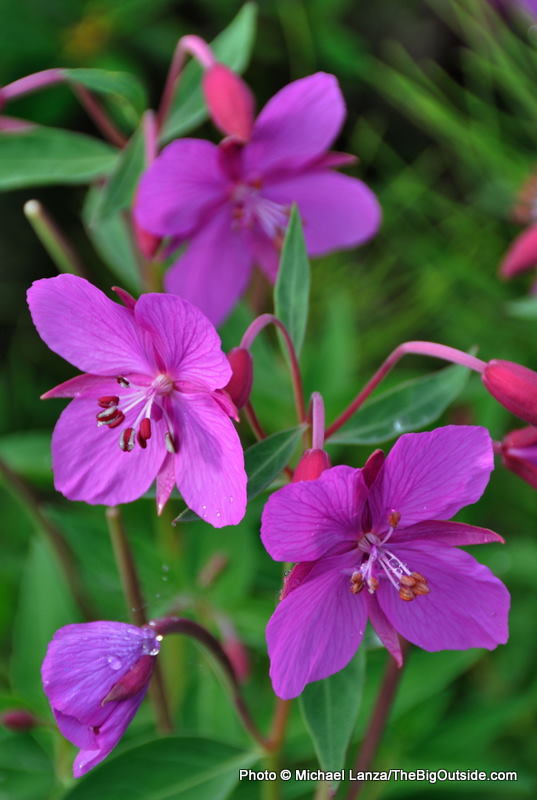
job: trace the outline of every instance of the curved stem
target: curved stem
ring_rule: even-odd
[[[387,374],[404,355],[411,354],[424,355],[440,359],[464,366],[481,374],[486,366],[485,362],[458,349],[436,343],[424,341],[410,341],[400,345],[392,352],[350,405],[345,409],[326,431],[326,439],[330,438],[361,406]]]
[[[173,98],[178,86],[180,76],[184,66],[184,63],[188,54],[196,58],[203,68],[207,68],[211,66],[215,63],[215,58],[208,44],[200,38],[194,35],[187,35],[180,39],[175,49],[166,80],[158,112],[158,127],[161,131],[169,113]]]
[[[156,620],[152,620],[149,624],[159,635],[164,636],[174,633],[190,636],[206,648],[220,665],[229,681],[232,694],[232,699],[238,714],[246,730],[263,749],[268,749],[268,742],[258,728],[251,715],[244,699],[241,694],[239,682],[231,662],[218,640],[205,628],[194,621],[186,618],[172,617],[165,617]]]
[[[256,437],[257,440],[260,441],[268,437],[261,425],[250,400],[249,400],[243,408],[244,413],[252,431]],[[288,465],[284,469],[285,474],[292,480],[293,476],[293,471]]]
[[[144,601],[134,559],[128,540],[119,507],[108,507],[106,511],[106,519],[117,565],[130,616],[136,625],[141,626],[147,624]],[[149,692],[154,711],[158,729],[163,733],[170,733],[173,728],[167,701],[162,672],[158,660],[155,664]]]
[[[23,210],[36,235],[60,272],[71,273],[85,278],[87,274],[76,251],[40,202],[34,198],[24,204]]]
[[[127,143],[127,139],[109,118],[95,97],[94,94],[81,84],[74,84],[73,89],[75,94],[97,127],[109,142],[122,149]]]

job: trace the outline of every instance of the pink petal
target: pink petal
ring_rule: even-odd
[[[524,231],[515,238],[503,259],[500,269],[500,274],[506,278],[510,278],[522,272],[537,266],[537,225],[533,225]]]
[[[233,424],[230,419],[210,395],[200,394],[185,395],[174,405],[178,453],[175,459],[176,482],[187,505],[203,519],[218,528],[239,523],[245,514],[246,504],[246,476],[241,442]]]
[[[119,440],[122,431],[131,425],[139,411],[139,407],[130,410],[119,428],[110,429],[106,426],[97,427],[96,414],[99,410],[93,397],[75,398],[64,410],[55,427],[52,439],[52,461],[56,489],[72,500],[81,500],[91,504],[114,505],[131,502],[141,496],[148,490],[161,466],[166,454],[164,437],[167,429],[164,420],[152,420],[153,434],[144,450],[136,444],[132,452],[124,452],[120,449]],[[115,380],[105,387],[104,395],[122,394]]]
[[[37,280],[30,288],[27,295],[32,318],[40,336],[51,349],[82,371],[102,375],[120,375],[126,373],[148,373],[154,370],[145,352],[130,311],[109,299],[106,295],[87,281],[71,274],[64,274],[53,278]]]
[[[250,238],[239,228],[235,228],[231,213],[231,207],[226,206],[213,215],[191,240],[186,251],[170,269],[165,278],[166,291],[180,295],[201,309],[213,324],[219,325],[229,313],[245,289],[250,275],[253,259],[253,254],[250,244]]]
[[[412,543],[419,544],[419,539],[427,544],[434,542],[444,545],[462,546],[495,542],[504,543],[504,539],[499,535],[491,530],[463,523],[448,521],[429,521],[418,523],[407,528],[397,528],[390,541],[394,543]]]
[[[252,92],[242,79],[224,64],[216,63],[205,71],[202,81],[203,90],[210,115],[214,123],[225,135],[234,137],[243,143],[249,139],[253,126],[255,101]]]
[[[187,236],[200,224],[209,211],[225,199],[228,184],[228,180],[220,168],[218,149],[214,144],[201,140],[184,138],[173,142],[167,146],[143,175],[137,190],[134,216],[139,226],[149,232],[163,236]]]
[[[104,394],[103,386],[106,389],[110,384],[109,379],[103,377],[99,375],[92,375],[85,373],[67,380],[49,390],[42,395],[40,399],[62,398],[69,397],[67,398],[79,397],[81,394],[86,396],[90,395],[96,398]]]
[[[164,370],[172,379],[192,381],[211,390],[225,386],[231,377],[231,369],[227,359],[221,348],[221,341],[214,327],[200,310],[184,299],[175,295],[153,294],[144,294],[137,302],[135,308],[135,318],[137,323],[149,332]]]
[[[373,521],[380,525],[385,524],[388,515],[392,510],[401,514],[400,526],[405,528],[415,523],[433,519],[445,519],[452,516],[463,507],[477,501],[483,493],[494,465],[492,443],[488,431],[483,427],[455,425],[439,428],[431,432],[405,434],[400,437],[387,457],[383,467],[371,488],[369,499]]]
[[[299,167],[321,155],[332,143],[340,131],[345,115],[345,105],[337,79],[332,75],[320,72],[290,83],[270,99],[260,113],[255,123],[250,143],[245,147],[244,160],[246,171],[259,176],[276,167],[287,166]]]
[[[275,693],[281,698],[290,699],[300,694],[307,683],[325,678],[344,668],[356,652],[363,637],[367,619],[367,606],[363,593],[356,595],[350,591],[349,577],[356,560],[356,553],[347,553],[318,561],[304,581],[280,602],[268,624],[266,634],[271,665],[270,674]]]
[[[175,462],[174,457],[171,453],[167,453],[156,479],[156,496],[157,514],[161,514],[168,500],[175,485]]]
[[[261,268],[269,280],[273,283],[275,282],[278,270],[280,257],[280,250],[270,238],[262,232],[256,231],[252,238],[252,244],[255,261]]]
[[[263,511],[261,533],[262,542],[272,558],[279,561],[315,561],[336,546],[357,541],[361,518],[367,492],[360,470],[345,466],[338,466],[327,470],[316,480],[288,484],[270,496]]]
[[[272,181],[265,186],[262,191],[263,196],[283,205],[297,203],[304,225],[304,234],[309,255],[320,255],[337,249],[353,247],[363,243],[377,232],[381,218],[381,210],[377,199],[371,190],[361,181],[336,172],[326,171],[307,171],[295,177]]]
[[[506,643],[508,636],[507,620],[510,601],[509,594],[503,583],[494,576],[488,568],[480,564],[471,555],[457,548],[438,546],[412,546],[405,544],[391,547],[396,556],[404,562],[411,571],[419,572],[428,580],[430,594],[418,596],[410,602],[401,600],[396,590],[387,580],[382,582],[376,594],[379,604],[389,620],[402,636],[423,649],[432,652],[445,649],[463,650],[474,647],[493,649],[499,644]]]
[[[376,596],[366,593],[368,612],[369,619],[376,633],[383,644],[393,657],[400,667],[403,663],[403,658],[400,641],[397,632],[380,607]]]

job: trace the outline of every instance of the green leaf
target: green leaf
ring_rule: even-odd
[[[33,482],[50,485],[52,475],[50,449],[51,436],[50,431],[24,431],[3,435],[0,439],[0,457],[12,471]]]
[[[145,160],[143,131],[139,127],[131,138],[125,149],[120,153],[115,168],[100,195],[99,201],[95,210],[95,224],[108,220],[115,213],[130,207],[133,203],[134,193],[140,176],[144,168]]]
[[[201,68],[196,62],[189,62],[181,75],[177,91],[164,127],[162,137],[164,141],[183,135],[205,120],[208,114],[201,87]],[[257,10],[254,3],[247,2],[227,28],[211,43],[211,47],[218,61],[225,64],[237,72],[243,72],[249,60],[254,38]]]
[[[82,184],[109,173],[114,169],[118,151],[98,139],[81,134],[54,128],[36,127],[22,133],[8,133],[4,132],[0,134],[0,189],[7,190],[41,185],[64,184]]]
[[[356,723],[361,704],[365,671],[365,648],[361,647],[356,655],[344,669],[326,679],[309,684],[300,696],[299,704],[307,728],[313,741],[320,767],[325,771],[337,771],[343,769],[346,751]]]
[[[469,372],[465,367],[451,366],[426,376],[407,381],[382,394],[376,399],[368,403],[361,409],[330,439],[330,443],[353,444],[375,444],[392,439],[402,433],[422,428],[437,419],[462,391],[467,381]]]
[[[132,800],[224,800],[239,781],[239,769],[249,767],[259,756],[255,753],[242,751],[227,744],[207,739],[174,736],[153,741],[133,748],[106,762],[77,783],[65,796],[64,800],[117,800],[119,786],[122,795]]]
[[[135,124],[147,106],[147,97],[145,89],[138,79],[131,74],[126,72],[98,69],[81,68],[77,69],[64,69],[63,71],[67,78],[74,83],[80,83],[90,90],[107,95],[122,108],[129,118]]]
[[[305,426],[298,427],[273,434],[261,441],[256,443],[245,451],[245,467],[248,478],[247,493],[248,501],[253,499],[272,483],[275,478],[280,474],[290,459],[304,430]],[[177,521],[190,521],[198,519],[197,515],[188,508],[178,516]]]
[[[0,727],[0,800],[35,800],[35,798],[50,798],[54,782],[53,765],[44,751],[32,737],[26,734],[15,733]]]
[[[537,297],[533,296],[530,296],[511,301],[507,305],[507,309],[510,316],[517,319],[528,320],[532,320],[537,319]]]
[[[293,207],[285,238],[277,278],[274,290],[274,301],[275,313],[288,329],[296,351],[299,355],[304,339],[309,307],[310,275],[310,267],[305,244],[301,220],[297,207]]]
[[[57,562],[48,544],[42,538],[35,538],[31,545],[22,580],[19,601],[14,624],[11,669],[13,687],[25,700],[43,708],[49,707],[40,682],[40,668],[48,644],[57,629],[67,624],[78,621],[78,614]]]

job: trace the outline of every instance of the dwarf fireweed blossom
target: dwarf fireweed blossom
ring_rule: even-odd
[[[308,253],[313,256],[361,244],[377,231],[380,221],[380,207],[373,193],[361,181],[336,172],[331,168],[354,161],[351,156],[327,152],[340,131],[345,115],[345,106],[337,80],[333,75],[318,73],[289,84],[268,102],[253,124],[249,140],[245,143],[236,137],[228,137],[218,146],[206,141],[189,138],[178,140],[167,146],[145,173],[138,188],[134,212],[137,225],[150,233],[171,238],[174,246],[189,242],[186,251],[168,272],[166,278],[166,290],[183,296],[200,307],[216,325],[224,319],[246,287],[254,263],[258,263],[271,280],[275,279],[280,251],[292,204],[296,203],[302,216]]]
[[[57,631],[49,645],[42,666],[42,680],[44,689],[61,733],[79,749],[73,768],[74,777],[80,777],[101,762],[115,747],[138,710],[147,690],[162,638],[149,626],[140,628],[129,624],[107,621],[98,621],[89,623],[67,625]]]
[[[69,274],[36,281],[28,291],[29,307],[38,332],[49,348],[86,373],[64,382],[42,396],[74,398],[61,415],[51,438],[55,487],[68,498],[94,504],[116,505],[133,501],[145,493],[156,478],[157,508],[161,511],[176,484],[188,506],[215,527],[239,523],[245,512],[247,486],[241,442],[229,416],[236,417],[236,409],[224,390],[232,374],[214,327],[199,310],[178,296],[146,293],[137,301],[120,291],[127,307],[114,302],[86,280]]]
[[[327,470],[316,480],[289,484],[271,495],[262,517],[262,541],[274,560],[298,562],[286,580],[281,599],[266,629],[271,666],[270,672],[275,694],[285,699],[299,695],[307,683],[325,678],[341,669],[351,660],[361,642],[368,617],[379,637],[400,665],[402,656],[397,633],[427,651],[481,647],[492,649],[506,641],[509,594],[501,581],[458,546],[503,541],[499,535],[487,529],[446,521],[464,506],[477,501],[487,485],[493,465],[493,447],[487,430],[472,426],[448,426],[432,432],[402,435],[385,460],[381,451],[376,451],[361,470],[341,465]]]

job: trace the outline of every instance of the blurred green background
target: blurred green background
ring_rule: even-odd
[[[520,302],[528,292],[530,276],[505,284],[496,277],[499,260],[518,230],[509,216],[516,193],[535,168],[537,132],[537,35],[524,15],[495,16],[484,0],[376,0],[260,0],[257,36],[246,76],[261,104],[288,81],[320,69],[337,74],[348,104],[348,119],[337,147],[361,157],[354,171],[378,193],[385,216],[377,239],[362,249],[330,256],[313,264],[312,304],[303,361],[306,388],[324,393],[329,421],[349,401],[382,358],[404,339],[433,339],[467,350],[477,346],[481,358],[505,358],[537,368],[536,305]],[[42,524],[62,533],[72,549],[82,585],[98,618],[128,619],[117,579],[102,510],[68,502],[53,492],[47,444],[62,401],[39,402],[40,393],[74,374],[69,366],[46,349],[32,327],[25,306],[24,291],[33,280],[56,272],[21,212],[24,201],[36,196],[44,203],[78,249],[92,276],[104,288],[116,282],[80,224],[84,187],[43,187],[0,194],[0,320],[5,347],[1,373],[0,454],[36,500],[33,513],[14,484],[0,486],[2,553],[0,560],[0,709],[20,704],[47,715],[37,670],[54,627],[82,619],[63,583]],[[497,651],[430,654],[412,651],[390,727],[377,758],[378,767],[518,770],[517,783],[457,784],[372,784],[363,797],[443,794],[446,798],[531,797],[535,795],[537,611],[537,508],[534,491],[499,465],[484,498],[459,518],[497,530],[508,543],[474,550],[507,584],[513,596],[510,643]],[[218,612],[231,619],[250,654],[252,673],[244,689],[265,728],[271,707],[263,633],[280,586],[280,565],[271,562],[260,546],[257,533],[262,500],[254,502],[240,527],[219,532],[193,522],[172,530],[173,508],[156,522],[151,500],[141,500],[124,513],[141,568],[149,615],[187,608],[218,632]],[[0,85],[52,65],[130,70],[143,81],[155,105],[176,40],[189,31],[211,39],[232,20],[242,3],[229,0],[89,2],[0,0],[3,39]],[[241,746],[246,743],[228,699],[202,654],[183,641],[167,642],[164,658],[180,733],[205,735]],[[30,800],[62,796],[73,750],[45,727],[33,733],[0,732],[0,800]],[[268,336],[256,346],[255,406],[269,433],[294,425],[292,399],[276,340]],[[69,89],[58,87],[11,104],[8,113],[47,124],[95,134]],[[519,423],[483,393],[474,375],[443,421],[485,424],[497,440]],[[311,743],[295,703],[282,766],[316,766]],[[372,645],[367,657],[367,678],[350,756],[355,752],[387,655]],[[210,588],[200,586],[199,571],[215,552],[226,556],[228,565]],[[244,305],[222,330],[225,348],[235,345],[252,313]],[[144,707],[117,751],[150,736],[151,711]],[[410,357],[388,378],[388,387],[436,367]],[[332,459],[360,466],[372,447],[333,448]],[[311,796],[315,787],[289,783],[283,797]],[[242,784],[232,797],[257,797],[258,787]],[[207,124],[198,133],[216,139]]]

